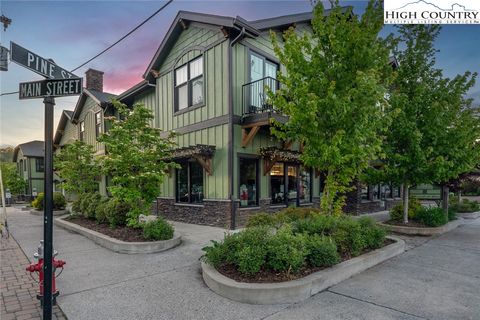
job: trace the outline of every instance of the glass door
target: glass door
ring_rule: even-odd
[[[251,53],[250,56],[250,83],[251,81],[250,90],[250,112],[256,112],[262,108],[263,94],[263,86],[259,80],[264,78],[264,58],[255,54]]]

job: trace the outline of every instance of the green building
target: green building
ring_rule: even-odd
[[[14,148],[13,160],[16,164],[19,175],[27,182],[24,194],[26,199],[31,199],[39,193],[44,191],[44,142],[36,140],[21,144],[20,144]]]

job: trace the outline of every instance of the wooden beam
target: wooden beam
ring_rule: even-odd
[[[220,26],[220,29],[226,39],[227,38],[229,37],[229,33],[227,29],[226,28],[222,26],[221,28]]]
[[[300,141],[299,152],[302,153],[303,153],[305,145],[303,141],[301,143]]]
[[[192,156],[194,157],[205,170],[208,174],[210,177],[213,173],[212,162],[212,158],[208,158],[199,156],[197,155]]]
[[[242,128],[249,128],[259,126],[270,125],[270,121],[268,118],[267,120],[263,120],[261,121],[255,122],[248,124],[244,124],[243,123]]]
[[[242,147],[246,147],[254,138],[255,136],[258,132],[260,128],[260,126],[254,126],[256,127],[252,127],[248,133],[247,135],[246,130],[247,129],[242,129]]]
[[[181,25],[184,31],[185,30],[188,28],[188,24],[182,19],[180,19],[179,22]]]
[[[293,140],[291,139],[289,139],[283,142],[283,148],[288,150],[292,150],[291,149],[293,143]]]
[[[270,159],[266,158],[264,158],[264,171],[263,175],[265,176],[270,172],[274,165],[277,161],[277,159],[275,158]]]

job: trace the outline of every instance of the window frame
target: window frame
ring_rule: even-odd
[[[175,204],[179,204],[200,205],[203,204],[205,196],[205,171],[203,167],[196,161],[188,160],[179,161],[180,166],[187,165],[187,188],[188,200],[187,202],[183,201],[179,201],[178,184],[178,170],[182,170],[179,168],[175,168],[175,177],[174,181],[175,185]],[[203,192],[202,201],[198,202],[193,202],[192,198],[191,165],[192,163],[196,163],[202,170],[202,184]]]
[[[95,123],[95,130],[96,138],[97,138],[103,133],[102,122],[102,115],[101,111],[97,111],[99,112],[96,112],[94,117]],[[98,120],[97,118],[98,115]]]
[[[174,114],[182,113],[205,105],[206,96],[205,69],[205,62],[204,55],[202,54],[189,61],[173,69],[173,86],[174,110]],[[194,104],[192,100],[193,82],[203,77],[202,96],[202,102]],[[187,106],[179,110],[179,99],[178,88],[183,86],[187,86]],[[191,64],[196,60],[201,60],[202,73],[194,78],[190,78],[191,76]],[[187,80],[179,85],[177,85],[177,70],[178,70],[186,66],[187,72]]]
[[[255,176],[256,181],[255,186],[256,184],[255,204],[252,205],[242,206],[239,203],[239,208],[246,208],[257,207],[259,206],[260,194],[260,164],[259,159],[257,156],[251,155],[247,155],[243,154],[238,156],[238,198],[240,201],[240,180],[241,172],[240,161],[243,160],[248,160],[255,161],[255,171],[256,169]]]
[[[85,129],[85,121],[80,121],[79,124],[79,139],[80,141],[84,141]]]
[[[288,180],[288,167],[295,167],[297,173],[295,177],[296,181],[295,188],[297,195],[294,201],[296,206],[296,207],[307,206],[313,204],[313,185],[314,181],[313,170],[298,163],[279,161],[275,163],[283,163],[283,168],[284,192],[283,190],[284,197],[283,202],[279,202],[273,203],[271,199],[271,207],[272,206],[277,206],[282,205],[289,206],[293,200],[284,195],[287,194],[289,185]],[[300,172],[302,168],[310,174],[309,193],[310,202],[301,202],[299,197],[300,177]],[[271,179],[271,172],[268,173],[269,178],[268,180],[269,186],[268,190],[270,197],[273,200],[273,195]]]
[[[44,164],[44,159],[42,158],[35,158],[35,164],[36,172],[43,172],[45,171]]]

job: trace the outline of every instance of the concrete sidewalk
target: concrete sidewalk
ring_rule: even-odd
[[[55,249],[59,251],[59,258],[67,261],[65,272],[58,282],[61,294],[58,300],[68,319],[215,319],[223,320],[234,319],[438,319],[478,319],[480,310],[480,219],[476,219],[447,234],[434,238],[418,238],[408,239],[409,251],[331,288],[301,303],[290,305],[259,306],[237,303],[216,295],[205,286],[201,278],[199,259],[202,253],[201,248],[209,243],[210,239],[221,239],[225,230],[218,228],[198,226],[178,223],[175,229],[184,235],[184,243],[175,249],[156,254],[123,255],[111,252],[79,235],[57,228],[54,233]],[[10,230],[24,250],[33,253],[42,235],[42,218],[12,209],[9,213]]]

